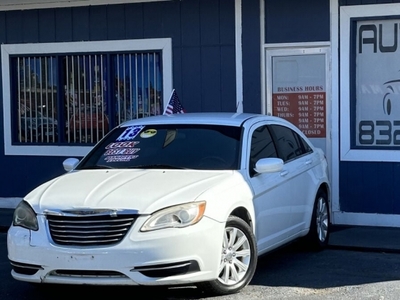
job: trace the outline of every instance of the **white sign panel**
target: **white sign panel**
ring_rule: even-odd
[[[356,46],[355,61],[355,125],[355,134],[353,144],[357,148],[362,148],[366,147],[370,148],[383,147],[388,149],[400,146],[400,60],[399,27],[400,19],[385,19],[383,20],[369,20],[357,21],[356,31],[357,31],[355,42]]]
[[[340,70],[339,82],[340,142],[340,159],[344,161],[363,161],[386,162],[400,161],[400,104],[399,100],[400,90],[399,84],[400,74],[400,6],[396,4],[381,4],[377,5],[340,6]]]
[[[326,138],[326,90],[325,67],[325,54],[310,54],[306,55],[276,56],[272,58],[273,69],[272,72],[272,97],[273,115],[286,119],[294,124],[302,130],[305,135],[311,138]]]

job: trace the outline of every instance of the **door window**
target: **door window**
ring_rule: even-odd
[[[257,128],[253,133],[251,142],[250,161],[249,168],[250,176],[254,176],[255,172],[254,170],[256,162],[260,159],[264,158],[273,157],[277,157],[277,152],[270,133],[268,127],[264,125]]]
[[[270,128],[272,130],[274,139],[277,149],[279,157],[285,162],[292,160],[296,158],[312,151],[311,147],[295,132],[289,128],[283,126],[277,125],[271,125]]]

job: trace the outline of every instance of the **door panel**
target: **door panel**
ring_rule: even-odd
[[[290,226],[289,235],[295,235],[309,226],[306,218],[309,214],[309,210],[314,197],[312,196],[314,184],[312,168],[318,163],[318,158],[309,145],[295,132],[289,128],[278,125],[270,125],[270,131],[277,147],[279,157],[284,160],[285,164],[284,168],[287,172],[286,176],[290,198],[288,204],[291,209],[289,228]]]
[[[288,236],[287,231],[289,226],[290,212],[290,208],[289,204],[290,198],[286,184],[287,179],[284,175],[285,171],[273,173],[258,174],[253,170],[257,161],[262,158],[277,157],[277,153],[276,148],[266,124],[259,124],[250,129],[251,142],[250,145],[248,162],[249,168],[249,182],[254,193],[254,204],[256,215],[256,234],[258,242],[259,251],[262,252],[269,248],[282,243]]]

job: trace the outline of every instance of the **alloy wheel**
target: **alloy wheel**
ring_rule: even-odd
[[[249,241],[244,232],[237,228],[233,227],[227,227],[225,230],[221,260],[218,279],[222,284],[228,285],[232,285],[236,284],[241,281],[246,274],[250,264],[251,258],[251,252],[250,245]]]
[[[328,233],[329,220],[328,213],[328,209],[326,201],[323,197],[320,197],[317,202],[316,219],[317,231],[318,237],[321,242],[324,242],[327,237]]]

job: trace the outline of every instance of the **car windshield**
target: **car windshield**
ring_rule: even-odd
[[[135,126],[116,128],[99,143],[80,164],[77,169],[92,169],[115,168],[119,169],[134,168],[157,169],[183,169],[216,170],[238,169],[239,148],[241,131],[240,127],[213,125],[148,125],[144,126],[136,125]]]

